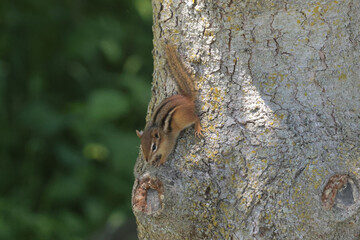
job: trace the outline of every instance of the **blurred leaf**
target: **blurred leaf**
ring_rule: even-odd
[[[108,120],[113,120],[120,117],[128,111],[129,107],[127,98],[119,92],[115,90],[107,89],[99,90],[92,93],[89,100],[88,107],[88,111],[90,119],[97,121]]]
[[[78,25],[76,31],[70,36],[69,41],[69,52],[74,56],[92,60],[96,57],[96,53],[101,49],[110,60],[117,60],[121,55],[121,49],[117,42],[118,41],[122,41],[124,34],[124,29],[120,22],[110,17],[103,17],[101,18],[93,19],[82,22]]]
[[[141,67],[142,63],[141,57],[134,55],[130,57],[126,60],[126,61],[124,65],[124,72],[133,73],[134,73],[138,72]]]
[[[9,223],[1,214],[0,216],[0,239],[13,239],[12,234],[12,228]],[[1,213],[1,210],[0,212]]]
[[[35,98],[39,98],[37,97],[41,96],[43,88],[43,78],[41,76],[37,75],[33,75],[30,79],[29,84],[29,89],[30,95],[34,97]]]
[[[125,1],[106,0],[102,1],[53,1],[41,0],[35,1],[20,0],[0,2],[0,26],[2,30],[0,37],[0,202],[0,239],[74,240],[87,239],[94,233],[111,224],[114,228],[132,214],[130,203],[133,180],[133,168],[138,152],[139,141],[134,133],[134,128],[142,128],[151,91],[152,59],[151,2],[147,0]]]
[[[25,128],[32,132],[36,135],[40,134],[46,136],[53,135],[57,132],[61,130],[64,125],[64,121],[63,117],[56,112],[45,103],[41,102],[35,102],[30,104],[21,112],[20,117],[21,121]]]
[[[142,78],[132,74],[125,74],[125,73],[120,75],[117,82],[119,86],[120,86],[126,89],[130,92],[131,92],[132,103],[135,103],[138,108],[142,109],[142,112],[145,112],[151,95],[151,91],[148,90],[152,88],[151,87],[150,83],[146,82]]]
[[[68,236],[70,240],[78,240],[82,239],[76,236],[81,234],[85,231],[85,227],[80,215],[79,217],[79,215],[69,211],[62,211],[64,212],[60,212],[58,218],[60,220],[62,220],[62,226],[58,226],[60,230],[61,229],[69,229],[69,236]]]
[[[45,215],[38,215],[35,222],[34,227],[36,230],[38,237],[38,239],[48,239],[52,237],[53,227],[54,224],[52,219],[49,216]]]
[[[144,20],[151,20],[152,14],[152,9],[151,2],[147,0],[135,0],[135,4],[136,8],[141,16]]]
[[[71,62],[73,63],[69,64],[69,68],[68,71],[71,76],[75,79],[80,80],[84,80],[90,78],[89,73],[85,66],[78,62]]]
[[[82,155],[77,148],[73,148],[75,147],[62,143],[60,143],[55,147],[56,154],[61,162],[65,165],[63,166],[67,166],[71,168],[79,167],[83,166],[84,160],[82,156]]]
[[[90,222],[94,223],[98,223],[99,220],[105,218],[107,211],[104,202],[100,201],[99,200],[95,198],[91,198],[86,202],[84,206],[85,208],[85,213]]]
[[[123,212],[118,210],[119,211],[114,211],[109,217],[108,221],[109,225],[113,226],[115,228],[119,227],[126,221],[126,217]]]
[[[75,201],[79,199],[83,194],[86,190],[85,182],[83,182],[73,176],[69,176],[63,175],[55,178],[51,181],[49,187],[48,186],[49,191],[47,194],[49,199],[51,199],[51,200],[54,204],[59,205],[70,203]]]
[[[87,158],[96,160],[101,161],[105,160],[108,156],[109,153],[107,148],[104,145],[95,143],[90,143],[85,146],[83,151],[85,156]]]
[[[105,39],[100,42],[100,47],[105,56],[107,57],[108,61],[112,62],[116,62],[120,60],[122,52],[122,50],[115,40],[113,39]]]
[[[112,158],[111,164],[114,169],[118,171],[132,175],[132,169],[136,159],[136,156],[139,150],[139,139],[134,132],[121,132],[114,129],[103,129],[101,136],[102,141],[107,145],[110,151]]]

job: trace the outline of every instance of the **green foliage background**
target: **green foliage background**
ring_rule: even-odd
[[[72,240],[87,239],[104,226],[119,227],[132,215],[130,206],[131,190],[133,182],[133,167],[137,156],[139,142],[133,130],[143,127],[145,114],[151,91],[152,57],[151,0],[64,0],[60,1],[42,0],[2,0],[0,4],[0,207],[0,239]]]

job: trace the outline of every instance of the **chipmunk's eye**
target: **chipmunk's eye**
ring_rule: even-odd
[[[154,153],[156,151],[157,147],[155,143],[153,143],[151,147],[151,149]]]
[[[159,134],[157,133],[155,133],[155,138],[159,138]]]

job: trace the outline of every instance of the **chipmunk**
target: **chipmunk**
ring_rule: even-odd
[[[203,136],[199,118],[195,112],[195,104],[196,92],[194,84],[194,79],[188,73],[178,55],[176,47],[171,44],[167,44],[165,49],[166,57],[169,67],[171,73],[174,78],[180,94],[169,97],[163,100],[156,108],[148,124],[144,131],[140,131],[136,130],[136,134],[140,138],[142,151],[146,161],[160,165],[164,163],[171,152],[174,149],[178,135],[183,130],[194,124],[195,124],[195,135],[198,137]]]

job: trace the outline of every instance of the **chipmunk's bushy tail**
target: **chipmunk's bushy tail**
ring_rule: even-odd
[[[181,60],[178,54],[176,46],[175,46],[171,44],[167,44],[165,49],[166,51],[166,57],[170,70],[171,73],[178,87],[178,89],[181,94],[186,96],[194,100],[196,96],[196,90],[194,84],[194,80],[190,74],[188,72]]]

